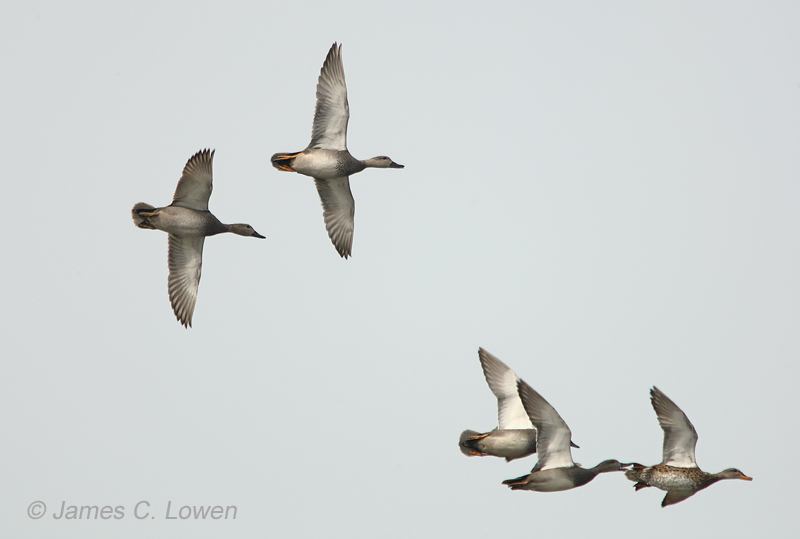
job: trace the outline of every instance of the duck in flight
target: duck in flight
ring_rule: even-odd
[[[329,51],[319,76],[316,93],[317,97],[311,141],[304,151],[293,153],[275,153],[270,160],[274,167],[282,171],[294,172],[313,177],[322,203],[324,220],[328,234],[338,253],[345,259],[351,256],[354,225],[355,203],[349,186],[349,176],[368,168],[405,168],[384,155],[365,160],[359,160],[353,157],[347,149],[346,140],[349,111],[346,86],[340,46],[334,43]]]
[[[626,471],[626,477],[635,483],[635,491],[649,487],[654,487],[667,492],[661,504],[664,507],[681,502],[720,480],[729,479],[753,480],[737,469],[730,468],[715,474],[704,472],[697,466],[695,458],[695,449],[698,437],[695,429],[685,414],[676,404],[657,388],[653,387],[650,392],[652,405],[655,411],[664,434],[662,463],[651,466],[644,466],[635,462],[632,469]]]
[[[137,203],[132,210],[133,223],[139,228],[163,230],[169,234],[168,264],[169,268],[168,290],[171,304],[177,320],[185,327],[191,327],[201,273],[203,244],[205,237],[227,232],[243,236],[250,236],[264,239],[248,224],[223,224],[208,209],[208,203],[212,190],[212,164],[214,151],[202,150],[189,159],[178,183],[172,202],[169,206],[158,208],[145,203]]]
[[[570,446],[571,432],[569,428],[553,407],[536,391],[523,381],[517,381],[519,394],[526,412],[537,431],[537,446],[538,460],[530,474],[513,479],[506,480],[502,482],[513,490],[530,490],[542,492],[564,491],[582,486],[593,480],[600,473],[624,470],[629,464],[623,464],[616,460],[606,460],[592,468],[583,468],[575,464],[572,459]]]
[[[479,348],[479,357],[486,381],[498,402],[498,427],[489,432],[481,433],[471,430],[465,430],[461,435],[459,443],[462,453],[468,456],[493,456],[505,458],[507,462],[536,453],[536,432],[524,408],[517,389],[518,376],[504,363],[496,357],[482,348]],[[572,443],[572,447],[579,447]]]

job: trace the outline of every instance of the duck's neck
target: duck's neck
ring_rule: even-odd
[[[701,472],[698,477],[697,482],[698,486],[698,490],[703,489],[721,480],[727,478],[719,474],[713,474],[705,472]]]
[[[622,470],[621,466],[619,462],[611,461],[604,461],[589,470],[596,474],[602,473]]]
[[[386,168],[384,162],[376,157],[364,160],[359,160],[364,166],[366,168]]]
[[[213,219],[208,220],[205,226],[204,235],[209,236],[215,235],[229,231],[229,226],[221,222],[212,215]]]
[[[243,236],[253,236],[253,231],[248,225],[244,224],[234,223],[236,224],[222,224],[225,229],[223,232],[228,232]]]

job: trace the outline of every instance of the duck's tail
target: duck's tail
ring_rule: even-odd
[[[294,158],[302,152],[291,154],[287,154],[277,153],[272,156],[271,161],[274,167],[282,171],[287,171],[292,172],[296,171],[291,166],[293,162]]]
[[[461,452],[467,456],[486,456],[475,445],[477,441],[486,437],[489,433],[482,434],[478,432],[470,430],[466,430],[462,432],[459,441],[459,445]]]
[[[459,443],[459,447],[462,453],[467,456],[474,456],[474,448],[471,438],[480,433],[470,430],[464,430],[460,436]]]
[[[154,215],[155,207],[145,203],[140,202],[135,205],[132,210],[132,216],[135,226],[145,229],[156,229],[153,225],[149,223],[148,217]]]
[[[525,488],[526,483],[527,475],[521,476],[517,478],[505,480],[501,483],[508,486],[513,490],[520,490]]]
[[[636,491],[649,486],[642,478],[642,473],[645,469],[645,466],[638,463],[633,463],[631,469],[625,471],[625,475],[627,479],[636,483],[634,486]]]

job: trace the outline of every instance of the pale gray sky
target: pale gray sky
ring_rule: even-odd
[[[0,404],[0,534],[4,537],[488,537],[506,531],[541,537],[673,537],[677,527],[696,537],[797,536],[795,474],[784,471],[799,443],[800,225],[800,5],[793,2],[523,3],[492,6],[420,2],[368,2],[25,2],[6,5],[0,25],[0,146],[6,232],[2,241]],[[605,474],[584,487],[561,493],[510,492],[500,481],[527,473],[537,460],[465,459],[456,445],[462,429],[489,430],[496,425],[496,403],[483,378],[476,353],[480,345],[502,359],[554,406],[573,430],[575,460],[589,467],[608,458],[652,464],[660,461],[662,436],[647,393],[654,384],[681,406],[698,430],[697,462],[711,473],[737,466],[755,481],[721,483],[674,507],[660,509],[661,491],[636,492],[622,474]],[[405,170],[367,170],[351,179],[357,210],[352,260],[341,260],[328,240],[312,179],[273,170],[268,159],[274,152],[302,150],[309,141],[318,72],[333,41],[342,42],[351,113],[348,146],[357,158],[388,154]],[[223,222],[250,222],[266,241],[227,235],[207,239],[193,330],[175,321],[167,296],[167,235],[135,228],[129,215],[133,203],[168,204],[187,158],[202,148],[216,148],[211,209]],[[166,504],[238,506],[236,520],[165,520]],[[123,506],[125,518],[66,522],[51,517],[62,505]],[[32,521],[25,511],[37,499],[47,505],[45,517]],[[136,520],[133,506],[147,500],[153,518]]]

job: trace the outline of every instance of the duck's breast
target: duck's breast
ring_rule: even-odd
[[[486,437],[476,442],[476,447],[485,453],[506,458],[513,459],[520,458],[532,454],[536,448],[536,431],[533,429],[495,429]]]
[[[533,473],[529,475],[529,482],[530,490],[542,492],[554,492],[568,490],[572,489],[578,486],[574,477],[574,470],[570,468],[551,468],[553,469],[541,470]],[[584,484],[589,481],[578,482]]]
[[[316,149],[308,149],[295,157],[291,166],[298,173],[321,179],[331,179],[343,176],[340,163],[340,152],[332,150]]]
[[[220,232],[221,223],[209,211],[200,211],[178,206],[168,206],[158,211],[157,220],[154,224],[158,229],[175,235],[184,237],[189,236],[206,236],[215,234]]]

